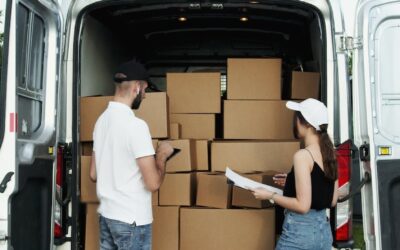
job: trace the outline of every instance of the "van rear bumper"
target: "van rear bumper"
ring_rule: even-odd
[[[354,240],[352,239],[348,241],[338,241],[334,242],[333,246],[338,249],[345,249],[350,248],[348,249],[353,249],[354,244]]]

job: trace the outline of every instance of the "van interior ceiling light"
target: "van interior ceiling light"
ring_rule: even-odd
[[[248,18],[246,17],[240,17],[240,21],[245,22],[249,21],[248,20]]]
[[[258,4],[260,2],[258,1],[249,1],[250,4]]]
[[[187,18],[183,16],[182,16],[177,19],[181,22],[183,22],[187,21]]]

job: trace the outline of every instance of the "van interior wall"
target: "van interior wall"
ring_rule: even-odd
[[[85,20],[82,37],[81,50],[81,96],[110,95],[114,94],[113,73],[118,64],[126,59],[129,53],[126,53],[123,42],[112,33],[109,28],[105,26],[97,20],[89,16]]]

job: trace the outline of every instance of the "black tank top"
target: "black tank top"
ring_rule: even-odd
[[[331,206],[332,200],[333,198],[335,181],[330,179],[326,177],[324,172],[313,158],[314,163],[311,173],[312,197],[311,205],[311,209],[320,210],[332,207]],[[295,180],[294,167],[292,167],[291,171],[288,173],[284,190],[284,196],[291,197],[296,197],[296,187]],[[310,153],[311,157],[313,157],[311,153],[306,149]]]

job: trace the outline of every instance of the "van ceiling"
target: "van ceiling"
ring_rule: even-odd
[[[177,64],[181,63],[194,65],[212,61],[215,65],[224,64],[227,57],[282,57],[286,62],[313,61],[310,37],[312,32],[320,32],[320,30],[310,31],[311,24],[317,17],[314,11],[304,5],[291,6],[282,4],[283,0],[272,5],[241,3],[225,3],[223,8],[219,9],[209,4],[195,9],[188,4],[136,5],[115,5],[96,9],[89,14],[109,28],[117,37],[126,42],[127,49],[134,55],[148,64],[156,66],[171,63]],[[179,21],[179,18],[186,18],[186,21]],[[245,17],[249,21],[240,21]]]

